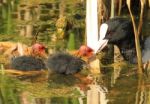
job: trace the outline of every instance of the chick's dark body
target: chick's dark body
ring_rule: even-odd
[[[49,69],[50,70],[54,72],[62,74],[67,74],[65,75],[69,74],[73,74],[77,73],[82,69],[85,62],[81,59],[79,58],[66,53],[58,53],[54,54],[50,56],[49,57],[47,63],[47,65]]]

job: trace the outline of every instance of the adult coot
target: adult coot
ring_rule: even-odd
[[[101,25],[100,30],[100,39],[96,39],[101,43],[98,47],[99,47],[99,49],[95,51],[96,50],[92,50],[96,53],[97,53],[103,49],[107,44],[110,44],[117,45],[120,50],[121,53],[125,60],[126,60],[132,63],[137,63],[136,51],[135,44],[134,30],[133,29],[132,21],[126,18],[112,18]],[[142,52],[142,59],[145,64],[150,58],[150,37],[148,37],[143,41],[140,36],[140,40]],[[89,47],[93,49],[95,48]]]

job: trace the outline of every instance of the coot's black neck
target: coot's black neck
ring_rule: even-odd
[[[137,63],[137,59],[136,50],[135,41],[133,38],[132,40],[122,41],[121,41],[117,43],[116,44],[120,50],[121,55],[122,55],[125,60],[130,62],[131,63],[135,63],[133,64]],[[143,42],[140,37],[140,41],[141,49],[143,49]]]

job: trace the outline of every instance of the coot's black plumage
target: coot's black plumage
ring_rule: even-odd
[[[135,56],[136,55],[135,46],[134,32],[132,24],[132,21],[128,20],[130,19],[122,18],[114,18],[109,20],[105,23],[108,24],[108,29],[106,34],[105,39],[108,39],[108,43],[110,44],[114,44],[118,46],[122,55],[123,56],[125,60],[130,61],[132,64],[134,60],[133,61],[133,56]]]
[[[134,46],[135,42],[134,41],[134,33],[132,23],[131,21],[125,18],[114,18],[109,20],[105,23],[108,25],[108,29],[106,35],[105,34],[105,39],[106,39],[110,40],[107,42],[118,45],[120,48],[123,47],[127,48],[128,49]]]
[[[13,59],[12,58],[11,64],[11,68],[14,69],[24,71],[39,70],[46,69],[46,67],[44,61],[42,59],[31,56],[21,56],[17,57]]]
[[[55,54],[54,54],[50,56],[49,57],[47,63],[48,69],[52,71],[57,73],[69,75],[67,74],[73,74],[78,73],[82,68],[83,70],[83,66],[85,63],[83,60],[77,57],[71,55],[67,53],[57,53]]]
[[[126,18],[114,18],[109,20],[105,23],[109,26],[108,27],[105,37],[103,38],[109,41],[108,42],[109,44],[113,44],[118,46],[122,55],[123,55],[124,59],[131,62],[132,63],[137,63],[136,56],[135,40],[134,36],[134,32],[133,28],[132,21]],[[143,59],[142,57],[143,62],[145,62],[149,60],[150,58],[150,47],[149,45],[150,41],[150,37],[149,37],[144,41],[142,41],[141,37],[140,40],[142,52],[142,53]]]

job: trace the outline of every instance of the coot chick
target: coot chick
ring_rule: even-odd
[[[10,64],[12,69],[14,69],[24,71],[39,70],[46,69],[46,66],[44,62],[41,57],[44,55],[45,55],[45,48],[42,44],[38,43],[34,44],[30,49],[29,47],[30,51],[30,55],[26,55],[22,54],[19,56],[17,56],[12,59]],[[21,52],[19,53],[25,53],[20,51],[23,51],[23,49],[18,50]]]
[[[82,70],[85,63],[83,60],[78,57],[70,55],[71,54],[65,53],[58,53],[54,54],[48,57],[47,64],[48,69],[51,71],[56,73],[68,75],[69,74],[74,74],[80,72]]]
[[[31,56],[20,56],[15,58],[14,58],[11,63],[11,68],[14,69],[24,71],[29,71],[34,70],[38,71],[39,70],[46,69],[45,63],[44,63],[42,59]]]

